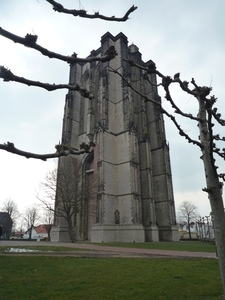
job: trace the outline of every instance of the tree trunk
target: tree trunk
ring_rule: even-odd
[[[199,117],[202,119],[199,122],[200,139],[202,147],[202,158],[205,170],[206,186],[203,190],[207,192],[211,207],[214,224],[214,231],[219,263],[222,282],[223,286],[224,293],[225,295],[225,217],[223,201],[222,194],[222,185],[224,184],[220,183],[215,164],[215,160],[213,157],[212,146],[213,140],[211,135],[210,137],[210,125],[206,118],[206,111],[205,104],[200,98],[199,105],[200,103]]]
[[[209,194],[209,198],[211,206],[213,219],[214,221],[214,231],[216,243],[218,257],[219,261],[220,269],[221,276],[224,290],[224,295],[225,293],[225,218],[223,201],[221,191],[221,189],[217,188],[211,188],[211,192]]]
[[[31,225],[29,232],[29,240],[31,240],[32,231],[33,227],[33,225]]]
[[[190,223],[188,221],[188,225],[189,239],[191,240],[192,239],[190,227]]]
[[[73,224],[71,219],[68,219],[68,231],[71,242],[74,243],[75,242],[75,238]]]

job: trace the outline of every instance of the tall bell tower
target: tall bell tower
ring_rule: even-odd
[[[115,36],[107,32],[101,39],[101,48],[91,52],[91,56],[104,56],[109,46],[114,46],[118,55],[113,60],[106,62],[77,63],[71,66],[70,73],[70,83],[76,83],[90,91],[95,97],[91,100],[84,98],[77,92],[71,90],[66,96],[63,124],[62,143],[68,144],[73,147],[79,149],[79,145],[83,142],[93,141],[96,145],[92,153],[72,157],[76,162],[77,170],[82,176],[83,180],[87,182],[95,175],[98,183],[95,194],[89,201],[85,211],[81,211],[76,215],[75,228],[77,240],[89,240],[93,242],[116,242],[178,241],[178,233],[176,223],[171,171],[168,145],[166,141],[163,117],[160,111],[159,106],[145,99],[131,89],[121,77],[111,71],[116,69],[136,89],[156,102],[161,101],[157,91],[155,74],[151,74],[148,82],[143,77],[143,71],[135,67],[131,67],[124,59],[134,59],[139,65],[147,66],[149,62],[143,62],[138,47],[132,44],[128,46],[127,38],[122,32]],[[66,239],[66,224],[58,218],[52,233],[52,239],[61,241]],[[93,207],[91,212],[88,207]]]

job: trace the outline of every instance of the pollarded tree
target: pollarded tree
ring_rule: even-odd
[[[189,234],[189,238],[191,239],[191,227],[199,218],[199,214],[197,206],[192,203],[188,201],[183,201],[179,206],[178,208],[178,212],[177,216],[178,224],[182,224],[187,226]]]
[[[155,83],[151,81],[151,76],[157,76],[160,82],[156,85],[162,87],[165,92],[165,98],[175,112],[171,114],[168,110],[163,108],[161,100],[154,97],[154,91],[150,96],[145,94],[131,85],[118,70],[110,70],[123,78],[127,85],[144,99],[147,108],[150,102],[155,104],[159,111],[168,117],[173,123],[181,136],[194,146],[198,147],[201,153],[201,157],[204,167],[206,186],[202,190],[207,193],[211,208],[214,224],[215,238],[217,247],[220,270],[224,293],[225,293],[225,217],[222,190],[225,179],[225,173],[219,173],[216,161],[220,158],[225,159],[225,149],[220,143],[225,141],[225,137],[215,132],[214,126],[216,122],[219,126],[225,126],[225,120],[221,118],[221,114],[215,106],[217,100],[215,96],[211,94],[212,87],[202,86],[198,85],[193,77],[191,81],[192,88],[189,82],[180,78],[180,73],[176,73],[173,77],[165,75],[157,70],[155,63],[150,61],[147,66],[141,66],[133,60],[124,60],[133,67],[140,69],[143,73],[143,80],[149,81],[154,87]],[[197,102],[197,110],[195,115],[183,111],[179,108],[171,91],[174,85],[178,85],[181,91],[187,94]],[[184,118],[196,123],[198,127],[195,138],[191,137],[188,133],[184,131],[175,116],[175,114]]]
[[[26,47],[31,48],[52,59],[53,58],[69,64],[73,64],[85,62],[106,62],[114,59],[117,54],[113,45],[109,47],[103,56],[94,57],[90,56],[87,58],[79,58],[75,52],[70,56],[60,54],[45,48],[37,43],[38,36],[33,34],[28,34],[24,37],[18,36],[0,27],[0,35],[11,40],[15,43],[21,44]],[[35,81],[18,76],[12,73],[12,71],[0,65],[0,77],[6,82],[13,81],[30,86],[33,86],[45,89],[48,91],[53,91],[61,89],[66,89],[79,92],[83,97],[91,100],[94,96],[86,88],[74,83],[69,82],[68,84],[54,84],[44,83],[40,81]],[[32,153],[16,148],[13,142],[8,142],[0,145],[0,149],[28,158],[32,158],[44,160],[73,154],[78,155],[92,151],[93,143],[80,145],[80,150],[72,148],[65,144],[59,144],[55,146],[56,150],[54,153],[46,154],[40,154]],[[77,10],[64,8],[61,4],[53,0],[45,0],[53,6],[53,10],[57,12],[66,14],[77,17],[92,19],[100,19],[113,22],[124,22],[128,20],[131,13],[137,9],[137,7],[133,6],[127,11],[123,17],[119,17],[113,16],[109,17],[96,12],[93,14],[89,14],[86,10],[82,9]]]

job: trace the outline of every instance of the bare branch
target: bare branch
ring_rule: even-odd
[[[109,17],[99,14],[99,12],[95,12],[94,14],[87,14],[87,11],[83,9],[81,10],[72,9],[68,9],[64,8],[61,4],[55,1],[51,0],[45,0],[49,3],[53,5],[53,10],[54,10],[60,13],[70,14],[76,17],[77,16],[84,18],[97,19],[102,19],[108,21],[112,21],[123,22],[128,20],[131,13],[137,9],[137,7],[133,5],[125,14],[124,16],[120,18],[113,16]]]
[[[221,177],[224,182],[225,180],[225,173],[218,174],[218,176],[220,179]]]
[[[178,130],[180,135],[184,137],[184,138],[188,140],[188,143],[191,143],[200,147],[201,149],[202,147],[201,143],[195,140],[191,139],[189,135],[185,133],[183,129],[181,127],[176,120],[176,119],[173,115],[169,114],[166,110],[163,110],[162,113],[163,113],[168,117],[169,117],[174,124]]]
[[[58,150],[54,153],[46,154],[38,154],[24,151],[19,149],[15,147],[13,143],[9,142],[6,143],[8,144],[0,144],[0,149],[15,154],[28,158],[32,158],[39,159],[45,161],[48,159],[55,158],[63,156],[66,156],[70,154],[78,155],[86,153],[90,153],[93,149],[94,145],[93,143],[88,144],[82,143],[80,146],[80,150],[78,150],[67,145],[64,145],[60,144],[55,146],[56,150]]]
[[[215,119],[220,125],[225,126],[225,120],[221,118],[221,114],[219,113],[217,113],[217,108],[215,108],[211,110],[211,113],[212,115]]]
[[[225,137],[221,137],[219,136],[221,135],[217,134],[213,136],[213,139],[219,141],[225,141]]]
[[[179,114],[187,118],[197,121],[201,120],[200,119],[195,117],[191,114],[185,113],[176,105],[171,96],[169,90],[169,85],[172,83],[179,83],[182,89],[188,93],[192,95],[196,96],[187,86],[187,82],[182,82],[179,77],[179,73],[175,74],[174,79],[168,76],[165,76],[160,72],[156,70],[156,66],[154,62],[150,61],[150,62],[147,68],[138,64],[135,61],[131,60],[123,59],[126,61],[133,67],[134,66],[142,70],[146,71],[146,74],[144,74],[144,79],[147,79],[148,82],[153,85],[158,86],[163,85],[165,92],[166,90],[166,94],[165,98],[170,102],[171,106],[175,109],[175,113]],[[154,73],[156,74],[160,77],[162,78],[162,83],[158,84],[159,85],[152,83],[149,79],[149,78],[148,74],[152,74],[150,73]]]
[[[72,85],[68,84],[55,84],[43,83],[38,81],[34,81],[15,75],[8,69],[2,66],[0,66],[0,78],[3,78],[4,81],[12,81],[17,82],[28,85],[29,86],[34,86],[46,89],[48,91],[52,91],[60,89],[67,89],[76,91],[80,93],[83,97],[91,99],[93,98],[93,95],[90,94],[89,91],[83,88],[82,88],[77,84]]]
[[[213,153],[215,153],[223,159],[225,160],[225,152],[220,152],[222,151],[218,148],[213,148]]]
[[[151,102],[157,105],[161,108],[161,103],[155,100],[149,98],[145,95],[143,94],[138,90],[133,87],[123,75],[116,70],[110,67],[109,66],[109,71],[114,73],[120,76],[127,85],[134,91],[143,98],[145,99],[145,102]]]
[[[175,103],[172,98],[170,94],[169,87],[170,86],[164,85],[163,85],[166,92],[165,98],[170,102],[171,106],[175,109],[175,113],[176,113],[185,117],[196,121],[200,121],[200,118],[195,117],[191,114],[184,113]]]
[[[144,79],[148,81],[147,82],[151,84],[152,85],[157,87],[162,86],[162,83],[160,83],[158,84],[150,80],[149,76],[146,72],[144,75]]]
[[[152,61],[150,61],[147,67],[139,65],[140,64],[136,63],[137,62],[131,59],[123,59],[129,63],[131,67],[135,67],[134,66],[142,70],[146,71],[147,74],[152,74],[152,73],[156,74],[163,79],[167,77],[165,76],[156,69],[156,66],[154,62]]]
[[[138,64],[133,60],[129,59],[123,59],[126,61],[132,66],[136,66],[136,67],[145,71],[146,71],[147,74],[151,74],[153,73],[157,75],[161,78],[162,78],[162,83],[160,84],[158,84],[158,86],[163,85],[168,85],[172,83],[179,83],[182,90],[194,96],[195,96],[198,94],[188,88],[188,83],[187,81],[183,81],[183,83],[180,79],[180,73],[175,74],[173,80],[170,76],[166,76],[157,70],[155,63],[152,61],[150,61],[147,67],[142,66]],[[193,79],[192,80],[193,82]]]
[[[174,124],[178,130],[180,135],[184,137],[188,140],[188,142],[198,146],[201,148],[202,148],[202,144],[197,141],[190,138],[188,134],[185,133],[176,120],[176,118],[172,115],[162,108],[161,103],[154,100],[141,93],[140,91],[136,89],[125,79],[123,75],[118,72],[118,71],[111,68],[110,71],[115,73],[119,75],[127,84],[132,90],[146,100],[144,101],[147,102],[151,102],[158,106],[159,106],[161,113],[165,114],[168,118],[169,117]],[[197,117],[196,119],[198,120]]]
[[[106,52],[104,56],[100,57],[95,57],[79,58],[75,53],[70,56],[65,56],[48,50],[48,49],[44,48],[36,43],[38,36],[36,35],[27,34],[25,38],[15,35],[7,31],[0,27],[0,35],[1,35],[13,41],[13,42],[21,44],[25,46],[36,50],[40,52],[45,56],[50,57],[48,58],[53,58],[73,64],[79,62],[88,62],[99,61],[104,62],[109,61],[114,58],[117,54],[115,50],[114,46],[111,46]]]
[[[215,153],[219,156],[225,160],[225,148],[222,148],[222,151],[220,147],[219,149],[215,142],[213,141],[223,141],[223,142],[225,141],[225,137],[223,137],[221,138],[219,134],[213,135],[212,136],[213,130],[211,134],[210,133],[211,142],[210,147],[211,145],[211,150],[214,154]]]

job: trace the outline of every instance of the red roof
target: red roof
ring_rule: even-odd
[[[41,225],[34,227],[35,231],[39,234],[42,234],[40,233],[45,234],[47,233],[47,231],[45,225]]]

